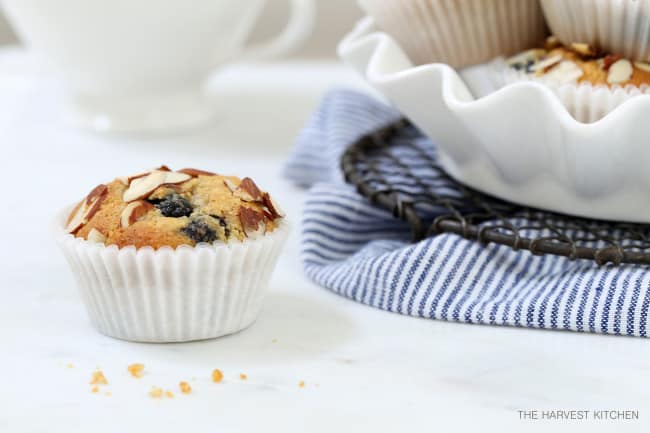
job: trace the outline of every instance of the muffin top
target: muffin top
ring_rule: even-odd
[[[560,45],[556,38],[550,37],[545,48],[529,50],[507,60],[509,66],[529,76],[541,78],[558,84],[577,83],[587,83],[597,86],[602,85],[611,87],[618,86],[622,87],[631,86],[639,87],[650,84],[650,64],[643,62],[633,62],[618,55],[599,52],[587,44],[579,43],[574,43],[569,46]]]
[[[109,183],[97,186],[73,209],[66,223],[66,231],[77,237],[110,245],[160,248],[166,246],[174,248],[183,245],[195,246],[200,243],[228,242],[234,240],[253,239],[273,231],[284,214],[268,193],[261,191],[252,179],[221,175],[196,169],[185,169],[172,172],[166,165],[132,176],[120,177]]]

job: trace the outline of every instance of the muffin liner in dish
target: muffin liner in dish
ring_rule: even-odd
[[[611,87],[604,85],[593,85],[589,83],[561,83],[541,77],[536,77],[510,68],[504,59],[498,59],[491,63],[489,68],[493,77],[495,89],[519,82],[540,82],[552,90],[575,119],[580,122],[591,123],[600,120],[631,98],[650,94],[650,86],[645,85],[638,87],[630,85],[624,87],[618,86]]]
[[[288,223],[282,220],[274,231],[256,239],[237,242],[182,246],[175,249],[164,247],[160,249],[110,246],[90,242],[64,232],[65,222],[71,208],[57,215],[54,227],[55,238],[70,265],[92,323],[103,334],[120,339],[143,342],[178,342],[209,339],[237,332],[251,325],[258,315],[271,275],[289,231]]]
[[[375,19],[379,27],[396,38],[415,64],[438,63],[445,63],[455,67],[462,67],[482,63],[501,55],[510,55],[533,46],[539,45],[547,34],[547,30],[539,0],[358,0],[364,10]]]
[[[573,43],[586,43],[605,51],[638,61],[650,61],[650,0],[540,0],[549,26],[556,37],[566,45]]]
[[[390,101],[436,144],[440,162],[450,176],[472,188],[515,203],[572,215],[608,220],[650,223],[650,178],[647,174],[650,155],[647,139],[650,134],[650,123],[646,119],[650,108],[650,97],[642,96],[629,99],[599,121],[590,123],[578,122],[565,108],[550,88],[538,82],[522,82],[509,85],[477,99],[464,79],[468,74],[460,74],[446,64],[433,64],[416,67],[392,37],[379,31],[372,19],[365,19],[339,44],[339,55],[362,75],[382,96]]]

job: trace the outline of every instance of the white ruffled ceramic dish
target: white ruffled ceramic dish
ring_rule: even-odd
[[[541,84],[533,82],[515,83],[476,100],[465,81],[455,70],[445,64],[433,64],[415,67],[397,43],[387,34],[378,32],[372,19],[363,19],[339,46],[339,55],[357,70],[439,146],[441,163],[454,178],[476,189],[510,201],[564,213],[602,219],[650,223],[650,121],[650,96],[640,96],[630,99],[597,122],[587,124],[576,121],[550,89]]]

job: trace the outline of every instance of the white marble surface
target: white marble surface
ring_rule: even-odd
[[[103,137],[67,129],[59,123],[60,91],[33,68],[22,52],[5,52],[0,55],[0,177],[3,187],[0,218],[0,348],[0,433],[55,432],[314,432],[543,431],[650,431],[650,345],[646,340],[453,324],[397,316],[347,301],[310,283],[301,273],[297,230],[280,261],[266,305],[257,323],[243,333],[214,341],[176,345],[131,344],[101,336],[90,327],[68,268],[49,236],[49,222],[55,210],[83,195],[91,184],[160,163],[211,168],[225,172],[250,173],[277,196],[297,224],[305,194],[279,178],[280,166],[293,138],[325,90],[335,84],[362,86],[353,74],[334,64],[284,64],[236,67],[214,79],[214,97],[223,109],[221,122],[203,130],[171,137]],[[639,421],[520,421],[518,409],[625,409],[641,411]],[[189,380],[195,392],[156,402],[146,395],[152,385],[176,391],[179,380]],[[96,366],[101,367],[110,383],[99,395],[90,393],[89,378]],[[146,374],[140,381],[129,377],[125,367],[134,361],[146,364]],[[225,371],[225,383],[212,384],[209,377],[214,367]],[[244,383],[237,378],[241,371],[249,376]]]

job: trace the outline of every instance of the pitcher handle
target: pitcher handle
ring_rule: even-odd
[[[316,5],[315,0],[290,0],[291,8],[290,16],[287,24],[281,33],[270,40],[259,43],[245,48],[243,52],[236,56],[238,60],[250,61],[266,59],[279,56],[288,53],[292,51],[302,44],[311,34],[315,24],[316,12]]]

